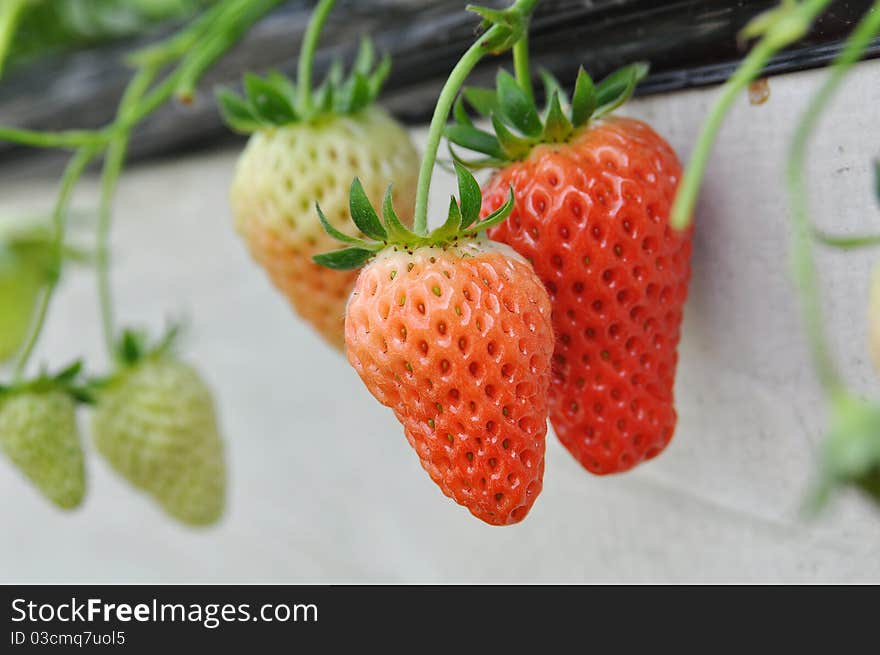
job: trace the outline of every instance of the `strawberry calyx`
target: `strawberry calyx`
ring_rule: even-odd
[[[7,396],[22,393],[40,393],[61,392],[70,396],[74,401],[84,404],[94,404],[93,385],[82,377],[83,364],[80,359],[65,367],[55,374],[51,374],[44,370],[36,377],[29,380],[18,381],[9,385],[0,385],[0,403]]]
[[[121,368],[129,368],[135,366],[142,361],[149,358],[165,355],[173,351],[181,330],[180,324],[171,324],[157,340],[151,342],[149,335],[145,330],[124,329],[115,346],[114,358]]]
[[[298,84],[278,71],[272,71],[263,77],[247,72],[243,78],[243,95],[239,96],[229,88],[219,88],[215,94],[223,117],[230,128],[240,133],[249,134],[259,130],[299,123],[313,123],[330,116],[354,115],[375,102],[390,71],[392,61],[386,53],[376,65],[376,51],[371,39],[364,37],[360,44],[360,48],[348,77],[344,77],[342,61],[338,59],[334,61],[322,83],[311,93],[303,94]]]
[[[546,70],[541,73],[547,102],[542,112],[509,72],[500,68],[496,78],[496,88],[465,87],[453,106],[454,122],[445,129],[444,133],[450,143],[486,155],[476,160],[462,160],[450,145],[453,159],[471,168],[501,168],[512,162],[524,159],[536,145],[544,143],[562,143],[567,141],[576,130],[614,111],[631,97],[637,85],[649,71],[646,63],[637,63],[618,69],[596,85],[582,67],[579,71],[571,99],[557,79]],[[492,132],[485,131],[475,126],[465,104],[469,105],[480,116],[492,122]]]
[[[350,193],[350,212],[353,222],[367,238],[350,237],[331,225],[316,202],[316,208],[321,223],[327,233],[348,247],[314,256],[313,261],[330,269],[345,270],[359,268],[381,251],[390,247],[402,248],[408,250],[423,246],[448,246],[457,244],[460,240],[471,239],[481,232],[505,220],[513,209],[514,195],[511,187],[507,202],[481,221],[479,217],[482,201],[482,197],[479,185],[471,173],[456,161],[455,168],[458,180],[459,200],[451,196],[447,219],[441,226],[425,235],[418,234],[403,225],[396,213],[392,201],[392,186],[388,186],[382,206],[382,221],[371,204],[357,177],[352,183]]]
[[[821,475],[809,509],[816,511],[822,507],[837,487],[851,486],[859,489],[880,506],[880,404],[859,398],[847,392],[841,392],[833,399],[831,428],[823,448]]]

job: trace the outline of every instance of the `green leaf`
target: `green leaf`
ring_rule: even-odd
[[[533,143],[528,139],[516,135],[509,131],[500,118],[494,113],[491,118],[492,123],[496,136],[505,155],[508,159],[515,160],[523,158],[530,152]]]
[[[596,88],[596,96],[598,108],[593,113],[594,117],[599,117],[608,114],[626,102],[632,95],[637,85],[647,74],[649,67],[644,63],[637,63],[622,68],[605,78]]]
[[[446,127],[444,133],[449,141],[458,145],[474,151],[482,153],[501,160],[505,160],[505,155],[497,138],[493,135],[473,127],[462,125],[451,125]]]
[[[358,178],[354,178],[350,188],[349,201],[350,212],[354,222],[363,234],[378,241],[387,241],[388,235],[381,223],[364,190]]]
[[[567,105],[570,103],[568,95],[556,77],[546,69],[542,68],[539,72],[543,83],[545,94],[545,98],[549,100],[552,96],[554,92],[556,92],[562,104]]]
[[[384,221],[388,236],[388,241],[395,243],[406,243],[412,240],[413,235],[411,231],[402,224],[394,208],[392,200],[392,185],[389,185],[384,196],[382,208]]]
[[[571,122],[574,126],[578,127],[585,124],[593,114],[596,108],[597,104],[596,90],[592,79],[583,68],[580,68],[577,76],[571,110]]]
[[[509,189],[509,195],[506,202],[494,212],[475,225],[477,231],[485,230],[502,222],[510,215],[515,205],[515,198],[512,184]]]
[[[381,90],[391,71],[392,61],[390,55],[385,54],[382,59],[379,65],[374,72],[368,79],[369,87],[370,102],[375,101],[380,94]]]
[[[462,95],[478,114],[488,118],[494,112],[498,111],[498,97],[495,90],[478,87],[465,87],[462,91]]]
[[[228,88],[217,88],[215,95],[223,120],[229,127],[238,132],[248,134],[260,129],[262,125],[261,121],[252,112],[248,104]]]
[[[572,124],[563,112],[559,99],[558,93],[554,91],[550,99],[544,125],[544,129],[542,140],[546,142],[562,142],[570,135],[573,129]]]
[[[55,379],[59,382],[66,383],[72,382],[80,373],[82,369],[82,360],[77,360],[55,375]]]
[[[461,223],[463,228],[468,227],[478,219],[482,204],[482,195],[479,185],[474,177],[464,166],[457,162],[454,163],[458,182],[458,186],[462,219]]]
[[[335,251],[316,255],[312,259],[318,264],[336,270],[350,270],[362,267],[375,253],[371,250],[355,247],[351,247]]]
[[[343,91],[341,101],[338,107],[339,112],[345,114],[352,114],[358,112],[369,104],[370,100],[370,87],[367,78],[359,72],[355,71],[347,82]]]
[[[358,52],[353,67],[353,71],[361,73],[365,77],[369,76],[371,70],[375,59],[375,49],[372,41],[367,35],[361,39]]]
[[[271,84],[251,73],[246,73],[244,77],[244,86],[252,112],[262,120],[273,125],[285,125],[297,120],[297,116],[291,104],[285,96]]]
[[[453,105],[453,116],[456,123],[470,127],[473,127],[473,123],[464,106],[464,102],[463,98],[460,94]]]
[[[323,228],[330,236],[339,241],[351,245],[356,245],[360,247],[367,245],[365,241],[356,237],[352,237],[340,231],[331,224],[329,222],[317,202],[315,205],[319,220]]]
[[[523,134],[532,137],[537,137],[541,134],[542,128],[541,122],[536,108],[516,82],[515,78],[502,68],[497,75],[497,84],[499,107],[501,114],[515,127]]]

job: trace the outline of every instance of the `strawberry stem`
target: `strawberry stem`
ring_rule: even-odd
[[[310,113],[312,101],[312,91],[311,87],[313,64],[319,38],[329,14],[333,8],[336,0],[321,0],[316,7],[312,15],[301,46],[298,64],[297,81],[299,98],[298,103],[302,113],[306,114]]]
[[[74,188],[90,161],[94,158],[98,151],[98,147],[92,145],[82,147],[73,155],[64,172],[61,180],[59,193],[52,213],[53,231],[53,249],[56,254],[60,253],[63,245],[68,205]],[[41,298],[35,321],[17,361],[14,375],[16,380],[20,380],[26,368],[44,326],[52,296],[61,276],[53,275]]]
[[[529,49],[528,32],[526,29],[521,39],[513,46],[513,59],[516,79],[518,84],[528,99],[530,103],[534,103],[534,94],[531,77],[529,58]]]
[[[771,58],[782,49],[801,39],[806,33],[810,26],[831,0],[805,0],[799,3],[784,1],[779,8],[758,16],[743,32],[751,37],[753,31],[760,29],[760,39],[727,82],[710,110],[700,132],[689,162],[682,178],[672,209],[670,221],[674,229],[683,230],[692,223],[694,208],[711,150],[720,128],[734,101],[750,82],[757,78]]]
[[[448,117],[460,88],[477,63],[487,54],[499,54],[517,44],[508,42],[513,31],[510,24],[496,23],[469,48],[452,70],[440,94],[431,121],[425,151],[419,173],[414,220],[414,232],[422,237],[428,234],[427,215],[430,185],[439,146]],[[505,12],[510,20],[519,22],[522,30],[517,39],[517,42],[527,30],[521,26],[526,23],[538,0],[518,0]]]
[[[841,84],[846,74],[855,63],[861,59],[866,49],[880,30],[880,0],[878,0],[854,30],[841,53],[835,60],[831,73],[814,96],[798,123],[788,156],[786,174],[793,231],[793,253],[794,275],[800,291],[807,331],[821,383],[828,394],[834,396],[844,389],[830,354],[823,325],[817,271],[815,266],[812,239],[814,235],[811,227],[804,170],[807,148],[821,116]]]
[[[30,0],[7,0],[0,5],[0,77],[2,77],[4,66],[11,43],[24,10]]]

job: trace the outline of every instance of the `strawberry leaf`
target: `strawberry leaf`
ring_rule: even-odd
[[[351,245],[363,246],[367,244],[365,241],[356,237],[352,237],[340,231],[331,224],[325,216],[318,203],[315,204],[315,205],[319,220],[323,228],[330,236],[339,241]]]
[[[261,119],[272,125],[283,125],[297,120],[297,115],[287,98],[271,84],[251,73],[246,73],[244,77],[244,86],[252,112]]]
[[[547,113],[544,124],[544,128],[542,138],[543,142],[560,142],[565,140],[571,133],[573,128],[572,124],[563,112],[560,103],[558,93],[554,91],[550,98]]]
[[[409,229],[402,224],[394,208],[392,200],[392,186],[389,185],[384,196],[382,208],[384,221],[388,236],[388,241],[399,243],[406,243],[410,241],[413,236]]]
[[[637,63],[622,68],[605,78],[596,88],[596,99],[598,107],[593,113],[594,117],[599,117],[609,113],[623,104],[631,97],[637,85],[647,74],[649,67],[644,63]]]
[[[466,228],[478,220],[482,202],[482,195],[479,185],[473,175],[463,166],[456,161],[454,164],[457,177],[460,202],[461,218],[461,227]]]
[[[336,270],[350,270],[362,267],[375,253],[371,250],[355,247],[351,247],[335,251],[316,255],[313,257],[313,261],[318,264]]]
[[[580,68],[576,80],[571,112],[571,121],[574,126],[580,126],[586,123],[594,113],[597,105],[597,99],[595,87],[592,79],[583,68]]]
[[[464,99],[481,115],[488,118],[494,112],[498,111],[498,97],[495,90],[478,87],[465,87],[462,92]]]
[[[378,241],[386,241],[388,236],[368,198],[358,178],[355,178],[351,185],[349,197],[349,206],[351,215],[354,222],[363,234]]]
[[[448,140],[467,149],[482,153],[501,160],[505,160],[505,155],[498,139],[493,135],[473,127],[462,125],[451,125],[446,128],[444,132]]]
[[[247,134],[254,132],[262,126],[261,120],[253,114],[249,105],[236,94],[228,88],[217,88],[215,95],[224,122],[231,128],[237,132]]]
[[[541,121],[534,104],[521,89],[512,75],[503,69],[497,75],[497,89],[501,114],[518,130],[524,135],[535,137],[540,135],[542,128]]]

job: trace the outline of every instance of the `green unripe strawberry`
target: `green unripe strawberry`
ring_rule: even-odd
[[[71,509],[80,505],[84,497],[86,487],[84,461],[76,419],[76,406],[73,398],[61,389],[33,390],[26,389],[0,392],[0,447],[20,471],[50,500],[60,508]]]
[[[41,291],[47,281],[47,275],[41,259],[37,254],[11,244],[0,244],[0,362],[10,359],[22,346],[32,322]]]
[[[174,518],[191,525],[207,525],[217,521],[224,511],[226,474],[221,440],[211,393],[196,371],[169,354],[160,352],[146,357],[123,369],[99,393],[92,425],[94,439],[98,450],[118,473],[136,487],[148,493]]]

